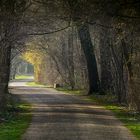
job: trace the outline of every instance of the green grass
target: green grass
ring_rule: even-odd
[[[27,82],[26,85],[36,87],[40,87],[49,88],[51,86],[39,84],[34,82]]]
[[[107,94],[109,95],[96,95],[84,96],[84,100],[88,101],[93,102],[96,104],[104,106],[104,108],[105,108],[112,111],[117,118],[121,121],[123,122],[124,126],[126,126],[134,135],[139,140],[140,140],[140,114],[133,112],[127,109],[127,107],[117,104],[114,103],[114,101],[116,97],[111,95],[112,94]],[[84,95],[83,92],[82,90],[82,92],[77,90],[75,91],[74,89],[74,91],[66,89],[60,88],[56,89],[59,91],[62,91],[69,94],[80,95]]]
[[[62,88],[60,87],[55,89],[58,91],[60,91],[70,94],[79,95],[83,95],[84,93],[84,91],[82,90],[70,90],[66,88]]]
[[[18,103],[13,109],[13,107],[8,110],[9,111],[0,114],[0,118],[4,118],[5,119],[4,121],[0,123],[0,140],[20,140],[22,135],[26,130],[28,127],[31,120],[31,116],[32,116],[30,112],[30,110],[31,106],[28,104],[22,103]]]
[[[124,126],[126,126],[136,137],[136,138],[140,140],[140,114],[132,111],[128,110],[126,106],[118,105],[120,104],[110,103],[108,99],[108,102],[107,99],[106,99],[108,95],[105,95],[100,98],[101,97],[90,95],[92,96],[87,97],[87,99],[85,99],[96,103],[105,107],[106,109],[111,110],[118,119],[123,122]],[[115,97],[110,97],[111,99]]]
[[[26,75],[16,75],[15,78],[17,80],[23,80],[28,79],[32,79],[32,76]]]
[[[111,110],[115,114],[117,118],[119,118],[130,131],[140,140],[140,114],[130,112],[130,111],[125,108],[121,106],[113,105],[106,105],[105,108]]]

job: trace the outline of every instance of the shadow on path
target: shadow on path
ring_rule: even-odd
[[[120,121],[116,119],[110,111],[106,110],[102,107],[92,104],[94,103],[84,101],[82,98],[72,95],[65,94],[61,92],[56,91],[52,89],[40,88],[21,86],[15,86],[11,90],[12,93],[18,95],[22,99],[32,104],[32,110],[33,116],[32,121],[29,127],[26,132],[23,136],[22,140],[135,140],[135,139],[128,130],[124,127]]]

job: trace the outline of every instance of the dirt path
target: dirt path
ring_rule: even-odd
[[[103,109],[103,108],[82,100],[75,96],[69,95],[50,89],[27,87],[26,86],[22,87],[18,86],[12,90],[13,94],[17,94],[23,99],[27,101],[33,105],[32,109],[33,115],[32,121],[29,127],[26,132],[23,136],[22,140],[136,140],[125,127],[123,127],[121,123],[113,116],[111,112]]]

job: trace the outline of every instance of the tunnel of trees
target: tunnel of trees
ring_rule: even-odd
[[[125,103],[129,108],[140,111],[140,52],[140,0],[57,0],[1,0],[0,3],[0,110],[4,109],[7,102],[8,84],[10,77],[10,69],[12,69],[13,63],[21,58],[16,57],[20,54],[23,59],[34,65],[36,82],[43,84],[48,84],[59,83],[72,89],[84,89],[87,94],[110,94],[115,95],[116,102],[121,103]]]

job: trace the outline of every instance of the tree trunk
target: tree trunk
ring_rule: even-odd
[[[6,93],[8,93],[8,85],[10,73],[10,61],[11,49],[10,45],[9,47],[4,46],[0,46],[0,111],[4,110],[5,109],[6,101]]]
[[[99,50],[100,48],[100,66],[101,70],[100,68],[101,73],[100,78],[101,76],[100,80],[100,84],[102,91],[104,94],[108,92],[109,91],[110,91],[112,84],[111,68],[111,55],[109,43],[109,30],[107,29],[102,29],[100,35]]]
[[[79,27],[78,28],[78,34],[80,39],[81,45],[82,48],[85,55],[85,56],[87,63],[88,75],[89,85],[89,89],[88,94],[92,94],[94,92],[98,92],[99,90],[99,78],[97,68],[97,64],[94,52],[94,46],[92,44],[90,35],[89,30],[89,29],[88,25],[85,24]]]
[[[69,78],[70,84],[72,91],[75,87],[75,83],[74,68],[74,64],[73,55],[74,51],[73,44],[73,26],[70,30],[70,33],[68,37],[68,64]]]

